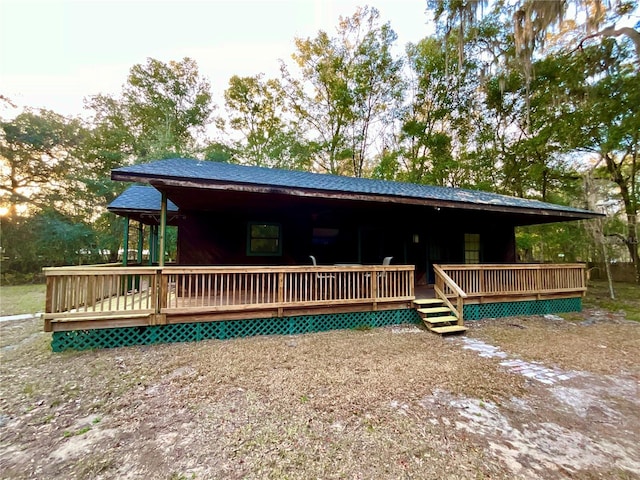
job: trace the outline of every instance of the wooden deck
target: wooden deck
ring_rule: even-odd
[[[46,269],[47,285],[45,324],[45,331],[56,331],[240,319],[275,317],[324,313],[339,313],[410,308],[410,303],[414,298],[414,267],[410,265],[375,266],[267,267],[75,267]]]
[[[356,312],[413,308],[413,299],[438,297],[462,326],[464,304],[582,296],[585,290],[584,264],[530,265],[435,265],[436,283],[432,286],[414,286],[414,265],[237,267],[142,267],[88,266],[45,269],[47,285],[44,331],[63,331],[181,323]]]

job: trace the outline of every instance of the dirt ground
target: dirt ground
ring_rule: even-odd
[[[464,336],[440,337],[414,326],[163,345],[53,354],[39,320],[0,322],[0,479],[545,479],[640,479],[640,323],[625,320],[622,315],[594,309],[564,317],[526,317],[468,322],[471,328]]]

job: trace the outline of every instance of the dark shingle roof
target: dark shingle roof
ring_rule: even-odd
[[[462,209],[465,205],[486,205],[488,209],[498,208],[536,210],[559,213],[575,214],[584,218],[599,215],[591,211],[533,200],[473,190],[414,184],[409,183],[323,174],[230,164],[190,159],[175,158],[113,169],[112,176],[113,180],[149,181],[165,179],[186,180],[197,183],[230,183],[271,187],[291,188],[369,196],[395,197],[399,199],[439,201],[457,203]]]
[[[127,189],[110,203],[106,208],[111,211],[119,210],[126,211],[140,211],[159,212],[161,208],[161,193],[153,187],[144,185],[133,185]],[[168,199],[167,204],[167,210],[171,212],[178,212],[178,207]]]

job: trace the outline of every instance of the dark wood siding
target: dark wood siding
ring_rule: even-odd
[[[320,264],[347,263],[378,264],[387,256],[393,256],[392,263],[415,264],[417,283],[431,283],[433,263],[462,263],[464,259],[464,233],[479,233],[481,240],[481,262],[499,263],[515,261],[514,220],[508,216],[489,212],[466,211],[347,201],[324,201],[290,197],[258,196],[252,199],[244,198],[242,202],[211,202],[208,211],[181,210],[183,217],[180,222],[178,244],[180,263],[184,265],[303,265],[310,263],[309,255],[314,255]],[[280,223],[282,234],[282,256],[247,256],[247,226],[249,222]]]

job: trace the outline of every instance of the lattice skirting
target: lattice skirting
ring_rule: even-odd
[[[342,329],[348,329],[373,327],[420,322],[420,317],[414,309],[399,309],[373,312],[358,312],[320,315],[221,321],[201,323],[186,323],[166,325],[54,332],[51,345],[54,352],[69,350],[83,350],[138,345],[195,341],[207,339],[225,339],[261,335],[288,335]]]
[[[581,297],[567,298],[525,301],[492,303],[464,305],[464,320],[477,320],[485,318],[494,318],[515,316],[536,315],[581,311],[582,307]]]

